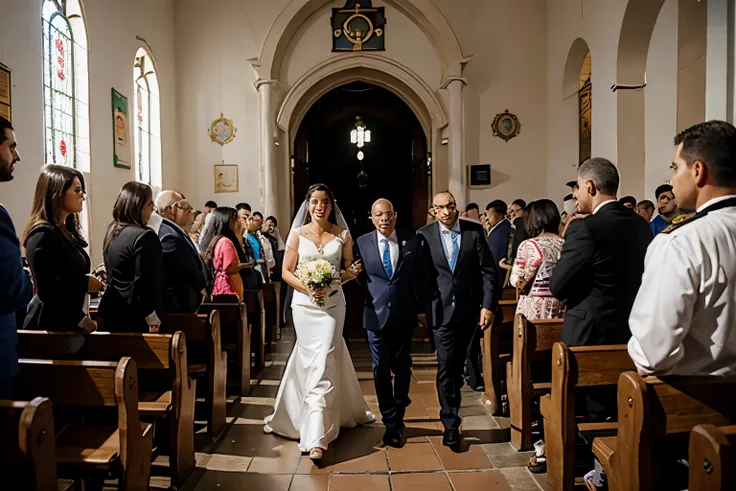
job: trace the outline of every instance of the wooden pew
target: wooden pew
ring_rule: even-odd
[[[78,333],[35,331],[18,331],[18,353],[21,358],[117,361],[126,356],[134,358],[139,372],[139,402],[138,407],[141,417],[164,422],[165,430],[160,433],[169,437],[164,443],[169,456],[172,485],[181,486],[195,469],[194,433],[194,413],[196,382],[189,378],[185,334],[181,332],[170,334],[104,333],[95,333],[81,338]],[[83,345],[71,354],[68,348],[83,341]]]
[[[29,402],[11,401],[0,401],[0,477],[3,489],[23,491],[57,491],[60,487],[57,480],[55,453],[54,422],[52,405],[50,399],[38,397]]]
[[[510,358],[510,354],[501,354],[500,345],[503,339],[510,344],[511,335],[517,304],[517,300],[502,300],[498,303],[503,315],[503,322],[496,322],[495,317],[490,327],[484,331],[481,344],[482,367],[485,390],[483,394],[483,402],[488,405],[491,414],[496,415],[501,413],[501,404],[503,373],[503,369]]]
[[[230,385],[234,387],[234,394],[241,396],[247,396],[250,390],[251,370],[251,342],[246,305],[238,301],[237,297],[233,295],[231,299],[221,299],[218,295],[216,303],[205,303],[200,306],[199,314],[208,314],[214,310],[219,311],[222,342],[223,346],[234,345],[232,361],[234,370],[227,370],[227,377]]]
[[[263,370],[265,366],[265,353],[266,325],[265,302],[264,295],[262,290],[245,290],[244,295],[244,302],[247,308],[247,315],[249,322],[249,330],[251,334],[251,349],[255,357],[254,369],[257,373]]]
[[[148,489],[151,465],[153,425],[140,422],[138,407],[138,378],[135,361],[131,358],[126,357],[117,362],[21,359],[17,390],[22,398],[47,397],[52,400],[56,422],[56,461],[59,474],[77,479],[90,477],[105,478],[109,476],[119,479],[119,490],[124,491],[144,491]],[[106,419],[101,413],[106,407],[110,413]],[[89,416],[81,422],[84,415]]]
[[[220,316],[218,310],[214,310],[208,314],[170,314],[162,316],[159,334],[173,334],[178,331],[182,331],[186,337],[186,343],[189,362],[189,374],[196,378],[201,377],[204,381],[204,395],[208,413],[207,417],[208,431],[213,435],[219,432],[226,424],[226,388],[227,366],[227,353],[222,351]]]
[[[689,451],[689,476],[688,491],[724,491],[734,487],[736,480],[736,426],[717,427],[713,425],[699,425],[694,427],[690,434]]]
[[[544,438],[546,446],[547,478],[548,488],[553,491],[573,491],[575,484],[575,445],[578,432],[593,431],[615,431],[618,423],[576,423],[575,410],[575,391],[590,387],[615,386],[621,373],[636,369],[628,353],[626,345],[568,347],[565,343],[556,342],[552,350],[552,362],[551,393],[542,397],[540,403],[542,416],[544,417]]]
[[[674,451],[677,438],[689,435],[693,428],[698,424],[733,425],[736,421],[736,377],[651,377],[643,378],[634,372],[626,372],[620,375],[618,386],[618,434],[612,437],[595,438],[593,442],[593,452],[606,470],[610,491],[641,491],[664,487],[661,481],[671,473],[667,468],[672,463],[662,454]]]
[[[265,353],[270,355],[272,352],[272,342],[277,339],[277,332],[279,324],[279,309],[280,301],[278,297],[274,283],[267,283],[263,285],[264,308],[265,314],[265,339],[264,341]]]
[[[551,386],[549,373],[543,373],[542,379],[533,383],[532,364],[546,370],[550,367],[552,346],[560,339],[561,330],[563,319],[529,321],[522,315],[516,315],[513,331],[513,348],[512,359],[507,365],[507,386],[510,414],[511,436],[511,443],[518,450],[526,450],[532,448],[531,436],[533,390],[549,390]]]

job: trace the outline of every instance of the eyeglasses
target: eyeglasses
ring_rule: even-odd
[[[445,205],[433,205],[433,209],[437,212],[442,211],[440,210],[446,209],[451,212],[453,212],[457,210],[457,208],[456,203],[452,202],[449,203]]]

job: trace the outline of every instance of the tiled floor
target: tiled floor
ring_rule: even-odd
[[[367,426],[342,430],[339,439],[331,445],[320,466],[315,466],[312,461],[300,453],[295,442],[262,432],[263,418],[271,413],[273,402],[284,367],[294,341],[294,330],[285,330],[283,339],[275,346],[274,358],[256,384],[250,396],[230,406],[230,426],[207,451],[197,454],[197,471],[183,489],[190,491],[229,490],[268,491],[462,491],[546,490],[546,483],[530,474],[524,465],[531,453],[518,453],[510,445],[507,419],[490,417],[476,393],[464,389],[462,406],[464,446],[458,454],[441,445],[442,429],[438,419],[439,408],[434,383],[435,375],[434,356],[420,352],[413,356],[415,365],[410,394],[413,402],[407,410],[406,418],[408,443],[402,448],[385,448],[381,442],[384,429],[380,422]],[[370,355],[366,344],[352,339],[350,349],[365,398],[374,413],[380,418],[372,378]]]

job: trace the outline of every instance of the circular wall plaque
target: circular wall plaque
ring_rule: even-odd
[[[222,146],[232,141],[235,136],[236,129],[233,124],[232,120],[225,118],[222,112],[221,116],[213,121],[208,131],[212,141],[217,143]]]
[[[502,138],[505,142],[517,136],[520,132],[520,123],[516,115],[510,113],[507,109],[505,112],[496,115],[492,124],[493,135]]]

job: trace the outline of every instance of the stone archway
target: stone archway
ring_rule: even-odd
[[[569,50],[563,74],[562,89],[562,97],[565,102],[564,117],[567,121],[565,123],[565,128],[573,132],[573,127],[569,121],[576,121],[575,131],[577,136],[579,153],[577,161],[579,161],[590,156],[589,152],[585,157],[581,156],[581,133],[580,129],[581,121],[580,92],[582,89],[581,71],[586,60],[590,55],[590,49],[586,41],[581,38],[577,38],[572,44]],[[586,142],[590,144],[590,136]],[[590,151],[590,145],[586,148]]]

